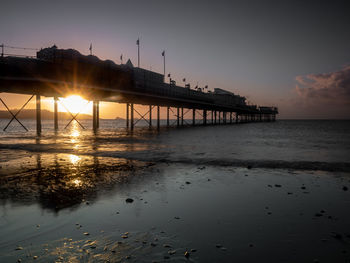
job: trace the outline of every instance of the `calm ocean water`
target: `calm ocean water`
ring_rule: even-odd
[[[349,262],[350,248],[350,121],[284,121],[218,126],[172,128],[150,129],[142,122],[132,133],[124,128],[125,122],[120,120],[101,120],[99,133],[94,134],[91,129],[91,121],[83,120],[83,130],[76,122],[64,130],[65,122],[60,122],[59,134],[54,134],[52,121],[43,121],[43,137],[35,137],[35,121],[23,120],[30,132],[24,132],[18,124],[13,124],[7,132],[0,131],[0,262],[15,262],[19,259],[26,262],[254,262]],[[0,129],[6,125],[6,120],[0,120]],[[186,250],[190,255],[188,259],[184,255]],[[130,197],[134,202],[125,202]]]
[[[96,136],[91,130],[91,121],[83,120],[82,124],[86,129],[81,129],[76,122],[64,130],[65,122],[60,123],[60,129],[58,136],[54,134],[52,121],[43,121],[43,136],[38,140],[35,136],[35,121],[24,119],[23,123],[29,128],[30,132],[24,132],[22,127],[16,124],[9,128],[7,132],[0,131],[0,151],[6,151],[7,155],[1,154],[0,160],[4,161],[11,156],[11,150],[19,150],[39,152],[66,153],[128,158],[144,161],[162,161],[192,163],[206,163],[221,165],[245,166],[247,164],[259,167],[332,170],[349,169],[350,137],[350,121],[338,121],[324,120],[320,121],[298,120],[279,121],[274,123],[254,123],[238,125],[174,128],[167,129],[163,128],[159,133],[155,129],[149,130],[142,121],[133,133],[124,130],[125,121],[119,120],[101,120],[101,129]],[[8,120],[0,120],[0,127],[5,126]],[[20,153],[16,151],[15,158],[19,157]]]

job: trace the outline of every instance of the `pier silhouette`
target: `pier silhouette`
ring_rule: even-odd
[[[41,96],[54,98],[54,129],[58,131],[58,109],[57,105],[59,97],[65,97],[72,94],[77,94],[88,100],[93,102],[93,130],[95,131],[99,129],[100,102],[114,102],[126,104],[126,127],[133,130],[137,122],[143,118],[152,128],[152,112],[156,107],[156,128],[160,127],[160,109],[165,106],[167,114],[166,126],[171,126],[169,114],[173,113],[176,118],[175,126],[196,125],[197,116],[202,119],[202,125],[209,125],[269,121],[275,121],[278,111],[277,107],[272,107],[252,105],[248,105],[245,97],[217,88],[209,92],[207,87],[201,88],[197,86],[193,89],[186,82],[184,87],[178,86],[169,74],[169,84],[165,80],[165,70],[162,74],[134,66],[129,59],[126,63],[119,65],[110,60],[103,61],[91,54],[86,56],[73,49],[59,49],[55,46],[37,51],[36,57],[23,57],[12,55],[6,55],[3,50],[0,60],[0,92],[32,95],[26,103],[17,113],[12,113],[3,99],[1,101],[12,115],[12,120],[16,120],[20,123],[17,117],[19,113],[28,103],[31,99],[36,98],[36,129],[37,135],[41,135]],[[150,106],[148,112],[142,114],[134,108],[138,104]],[[185,114],[192,111],[192,124],[184,119]],[[72,120],[77,120],[77,114],[71,114]],[[139,115],[139,119],[135,119],[135,114]]]

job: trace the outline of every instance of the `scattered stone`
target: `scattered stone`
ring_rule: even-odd
[[[176,216],[175,215],[174,219],[180,219],[180,217]]]
[[[315,215],[316,217],[320,217],[324,215],[320,213],[316,213]]]
[[[268,187],[272,187],[272,185],[268,184]]]
[[[33,258],[35,261],[38,257],[39,256],[33,256]]]
[[[211,181],[212,180],[208,178],[207,181]]]
[[[253,244],[249,244],[249,247],[253,247],[254,245]]]
[[[23,247],[19,246],[17,246],[15,250],[23,250]]]
[[[294,194],[291,192],[286,193],[289,195],[290,195]]]
[[[187,259],[190,255],[190,254],[187,250],[184,254],[184,255]]]
[[[193,253],[197,251],[196,249],[191,249],[192,254]]]
[[[219,248],[223,251],[226,251],[228,249],[224,247]]]
[[[128,235],[122,235],[121,237],[124,239],[128,238]]]
[[[305,190],[307,188],[304,186],[302,186],[301,189]]]
[[[157,246],[157,244],[152,242],[152,243],[149,244],[153,247]]]
[[[325,211],[323,210],[321,210],[320,213],[325,213]]]
[[[20,259],[18,259],[17,262],[20,263],[23,261]]]
[[[164,244],[163,247],[166,248],[170,248],[172,247],[168,244]]]
[[[249,174],[245,174],[246,178],[248,175]]]
[[[170,257],[166,255],[165,254],[164,259],[170,259]]]
[[[41,226],[38,224],[35,226],[38,228]]]
[[[342,238],[344,237],[340,234],[335,232],[332,232],[331,234],[333,238],[340,240],[344,239]]]
[[[343,188],[343,191],[347,191],[348,189],[348,187],[347,186],[343,186],[342,190]]]
[[[125,259],[130,259],[131,257],[132,256],[129,255],[125,256]]]
[[[252,169],[252,167],[253,166],[249,165],[248,164],[247,169]]]
[[[191,184],[192,183],[188,181],[184,182],[187,184]]]
[[[168,253],[170,255],[172,255],[176,253],[176,250],[169,250]]]
[[[283,187],[279,184],[275,184],[275,187]]]
[[[87,232],[82,233],[87,236],[90,234]]]
[[[270,215],[273,213],[271,212],[266,213],[269,215]]]
[[[95,249],[96,247],[96,245],[94,245],[90,246],[91,249]]]
[[[134,200],[132,198],[128,198],[124,201],[126,201],[126,203],[132,203]]]
[[[216,244],[217,249],[218,248],[221,248],[223,246],[220,244]]]

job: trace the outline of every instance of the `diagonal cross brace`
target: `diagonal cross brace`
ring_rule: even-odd
[[[142,118],[139,119],[135,122],[134,123],[135,126],[141,119],[144,119],[149,125],[150,123],[146,118],[145,120],[145,116],[151,111],[149,109],[144,115],[140,114],[134,107],[134,111]],[[151,110],[155,107],[153,106],[152,106]]]
[[[8,111],[12,116],[11,120],[9,122],[3,130],[3,131],[7,131],[6,130],[12,122],[14,120],[15,120],[27,131],[29,130],[18,120],[17,116],[25,107],[34,96],[33,94],[28,100],[21,108],[21,109],[16,112],[16,114],[13,114],[11,110],[8,107],[4,101],[0,98],[0,100],[6,108]]]
[[[73,115],[64,104],[60,99],[59,101],[61,104],[71,116],[72,118],[65,127],[64,129],[66,129],[73,120],[75,120],[81,127],[81,128],[85,129],[85,127],[77,120],[77,116],[81,113],[79,111],[77,114]],[[91,102],[89,100],[86,105]]]

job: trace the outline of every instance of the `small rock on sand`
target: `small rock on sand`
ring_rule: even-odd
[[[186,184],[191,184],[191,182],[187,181],[186,180]]]
[[[348,187],[347,186],[343,186],[342,190],[343,188],[343,191],[347,191],[348,189]]]
[[[279,184],[275,184],[275,187],[283,187]]]
[[[132,203],[134,200],[132,198],[128,198],[124,201],[126,201],[126,203]]]
[[[176,250],[169,250],[168,253],[170,255],[172,255],[176,253]]]
[[[187,259],[190,255],[190,254],[187,250],[184,254],[184,255]]]

